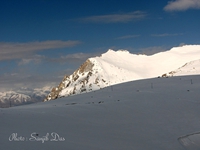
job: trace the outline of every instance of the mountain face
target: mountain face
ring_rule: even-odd
[[[171,50],[163,52],[148,56],[146,55],[140,55],[132,54],[125,50],[120,50],[116,51],[110,50],[103,54],[99,57],[90,58],[86,60],[86,62],[81,65],[73,74],[69,76],[65,76],[58,86],[53,88],[44,101],[49,101],[61,97],[88,92],[99,89],[116,84],[117,84],[134,80],[150,78],[157,77],[167,72],[171,72],[172,70],[176,70],[185,64],[192,61],[200,59],[200,45],[187,45],[185,46],[172,48]],[[193,74],[198,74],[200,73],[199,69]],[[183,68],[186,70],[189,68]]]
[[[10,107],[19,105],[32,103],[36,102],[40,102],[43,101],[43,100],[50,91],[50,87],[45,87],[41,89],[37,89],[23,88],[23,87],[15,91],[12,91],[0,92],[0,107]]]

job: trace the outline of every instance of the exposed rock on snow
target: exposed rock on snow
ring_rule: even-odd
[[[87,59],[86,62],[81,65],[79,69],[76,70],[73,74],[69,76],[65,76],[62,81],[58,86],[53,88],[50,93],[46,99],[46,100],[55,99],[62,96],[66,96],[65,94],[67,91],[67,96],[74,94],[85,92],[89,91],[94,90],[95,86],[92,85],[94,84],[97,86],[101,87],[101,82],[105,82],[104,78],[103,80],[102,78],[100,82],[100,76],[99,78],[97,70],[97,68],[95,73],[95,70],[94,65],[95,65],[93,60],[91,59]],[[92,81],[90,81],[90,80],[92,76],[94,77]],[[98,89],[100,88],[95,87]],[[96,72],[96,76],[95,74]],[[102,87],[104,87],[103,85]]]

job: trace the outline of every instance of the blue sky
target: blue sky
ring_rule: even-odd
[[[0,84],[7,88],[22,86],[45,85],[51,82],[59,82],[65,74],[70,74],[76,69],[89,57],[95,56],[105,52],[110,48],[115,50],[122,49],[126,49],[133,53],[144,53],[149,54],[170,49],[170,48],[184,44],[200,44],[200,22],[199,18],[200,14],[200,0],[166,0],[158,1],[154,0],[150,1],[142,0],[87,0],[82,1],[76,0],[19,0],[2,0],[0,3],[0,62]]]

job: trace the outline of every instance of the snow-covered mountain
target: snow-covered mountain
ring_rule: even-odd
[[[175,47],[170,50],[152,55],[148,56],[146,55],[142,55],[132,54],[125,50],[114,51],[110,49],[99,57],[90,58],[86,60],[86,62],[81,65],[79,69],[76,70],[73,74],[69,76],[65,76],[59,85],[51,90],[50,94],[46,97],[44,101],[52,100],[61,97],[88,92],[124,82],[126,82],[134,80],[150,78],[157,77],[167,72],[170,72],[179,68],[185,64],[194,60],[200,59],[200,45],[186,45],[181,47]],[[200,72],[198,71],[192,74],[199,74]]]
[[[9,91],[7,92],[0,92],[0,97],[1,105],[2,107],[6,107],[10,106],[14,104],[23,103],[27,102],[31,100],[31,97],[27,95],[18,93],[13,91]]]
[[[46,87],[34,89],[23,87],[19,88],[21,89],[9,91],[4,92],[0,92],[0,107],[10,107],[25,104],[37,102],[41,102],[46,96],[50,91],[50,89],[53,87]]]

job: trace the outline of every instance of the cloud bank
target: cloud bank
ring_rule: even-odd
[[[53,49],[62,48],[70,47],[75,46],[81,43],[80,41],[67,41],[53,40],[51,41],[34,42],[20,43],[9,43],[1,42],[0,45],[0,61],[2,60],[19,59],[23,58],[28,55],[32,54],[32,53],[37,51]]]
[[[100,56],[101,53],[99,52],[96,52],[92,53],[76,53],[65,55],[63,55],[59,57],[49,57],[42,55],[33,55],[28,58],[22,58],[18,63],[19,66],[24,65],[29,65],[30,63],[33,64],[38,64],[46,62],[49,63],[57,63],[64,64],[62,63],[75,64],[80,64],[87,60],[89,58],[93,57]]]
[[[200,9],[200,0],[176,0],[174,1],[169,1],[168,3],[164,8],[165,11],[184,11],[190,9]]]
[[[112,14],[104,15],[92,16],[79,19],[80,21],[84,22],[101,23],[127,23],[127,22],[140,20],[145,18],[147,14],[145,12],[139,11],[135,11],[133,12],[118,14]]]

